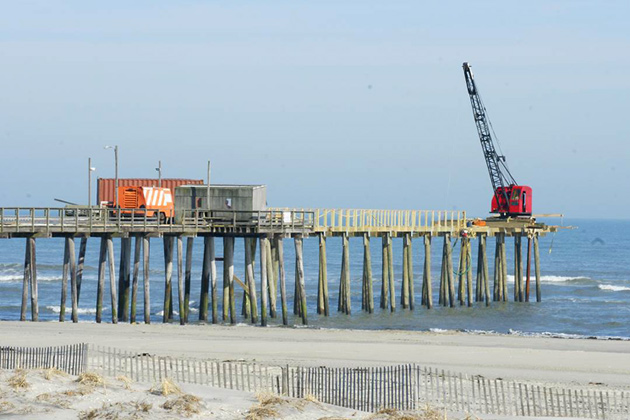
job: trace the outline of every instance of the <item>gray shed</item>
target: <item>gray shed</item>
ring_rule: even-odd
[[[212,216],[220,218],[222,217],[230,219],[234,217],[234,211],[248,213],[236,213],[237,220],[247,220],[252,218],[254,212],[261,210],[266,210],[266,185],[210,185],[210,188],[206,185],[186,185],[175,188],[175,219],[176,223],[180,223],[184,214],[183,210],[189,210],[196,209],[212,211]]]

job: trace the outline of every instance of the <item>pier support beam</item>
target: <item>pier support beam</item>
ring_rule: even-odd
[[[329,302],[328,291],[327,268],[326,241],[325,235],[323,233],[318,235],[319,247],[319,259],[318,282],[318,300],[317,313],[325,316],[329,316]]]
[[[531,251],[532,239],[529,234],[527,237],[527,244],[526,267],[526,273],[525,296],[525,302],[529,302],[530,298],[530,288],[531,266]]]
[[[179,313],[180,325],[184,325],[186,317],[186,310],[184,300],[184,284],[183,261],[183,239],[181,235],[177,235],[177,261],[178,295],[178,305]]]
[[[32,271],[30,266],[31,260],[31,248],[27,237],[25,248],[25,255],[22,290],[22,296],[20,317],[20,321],[26,321],[26,316],[28,300],[28,293],[29,287],[31,280],[31,275]]]
[[[143,275],[144,297],[144,320],[145,324],[150,324],[150,307],[151,309],[150,300],[150,256],[150,239],[148,235],[143,235],[142,238],[143,247],[142,245],[143,253]]]
[[[245,252],[246,274],[246,285],[248,289],[244,295],[249,306],[246,312],[251,316],[251,323],[254,324],[258,322],[257,300],[255,278],[254,263],[256,247],[255,248],[256,238],[245,238]],[[242,315],[247,316],[247,313]]]
[[[486,250],[486,235],[480,234],[478,238],[478,256],[477,267],[476,302],[485,302],[488,307],[490,302],[488,268]]]
[[[76,262],[75,243],[74,238],[69,237],[65,239],[67,239],[68,243],[70,271],[71,289],[71,295],[72,313],[71,315],[73,324],[78,322],[78,310],[77,285],[76,266]]]
[[[118,312],[118,321],[129,322],[129,313],[130,291],[131,281],[130,277],[131,245],[131,238],[127,237],[128,238],[121,238],[120,260],[119,267],[119,272],[118,287],[119,291]]]
[[[538,238],[539,240],[538,234],[535,234],[533,238],[534,252],[535,275],[536,281],[536,296],[537,302],[541,302],[541,285],[540,264],[539,247]]]
[[[103,236],[100,239],[98,270],[97,290],[96,303],[96,314],[95,319],[96,323],[102,323],[102,318],[103,300],[105,285],[105,281],[107,257],[107,237]]]
[[[28,295],[30,291],[31,317],[31,321],[38,321],[39,308],[38,307],[38,290],[36,268],[36,252],[35,237],[31,236],[26,238],[25,249],[24,277],[22,295],[22,302],[20,320],[25,322],[26,318]]]
[[[388,242],[387,250],[388,254],[389,285],[390,301],[390,306],[391,312],[395,312],[396,308],[395,283],[394,269],[393,256],[393,241],[390,235]]]
[[[280,286],[281,304],[283,323],[283,325],[288,325],[288,312],[287,307],[286,284],[286,277],[284,263],[283,238],[278,236],[274,239],[275,247],[277,251],[278,263],[278,273]]]
[[[448,288],[448,284],[447,259],[447,241],[445,236],[444,240],[442,252],[440,278],[439,301],[439,305],[446,306],[448,305],[448,294],[447,290]]]
[[[275,278],[277,272],[274,266],[273,249],[274,247],[273,238],[265,237],[266,242],[265,253],[266,264],[267,280],[267,288],[269,303],[269,314],[271,318],[276,318],[277,314],[277,278]]]
[[[467,275],[468,268],[467,261],[467,250],[468,238],[464,237],[461,237],[460,244],[460,248],[459,265],[457,274],[458,280],[458,298],[460,306],[465,305],[465,297],[466,291],[465,282]]]
[[[338,311],[350,315],[351,313],[350,279],[350,268],[349,245],[348,233],[342,233],[342,258],[340,282],[338,302]]]
[[[38,288],[37,275],[36,252],[36,242],[35,237],[31,236],[27,240],[30,252],[30,259],[29,263],[30,269],[30,275],[31,305],[31,321],[38,321],[39,310],[38,303]]]
[[[466,273],[467,295],[467,303],[468,307],[473,307],[473,293],[472,274],[473,270],[472,261],[472,250],[471,243],[470,239],[467,239],[467,246],[466,259],[467,269]]]
[[[522,263],[522,253],[521,238],[522,238],[520,234],[516,234],[514,237],[514,245],[515,249],[514,254],[514,302],[523,302],[524,300],[523,290]]]
[[[448,294],[449,302],[451,307],[455,307],[455,300],[454,277],[453,265],[452,254],[451,237],[448,233],[445,235],[446,251],[446,263],[448,283]]]
[[[206,236],[204,238],[204,249],[202,267],[201,285],[199,307],[199,320],[206,322],[208,321],[208,309],[210,301],[210,287],[211,265],[212,263],[216,264],[214,260],[214,237]],[[216,323],[216,308],[215,310],[216,300],[213,295],[212,300],[212,323]]]
[[[300,308],[300,316],[301,316],[303,325],[308,325],[307,312],[307,302],[305,288],[305,284],[303,264],[303,240],[302,236],[296,236],[294,239],[296,259],[296,280],[299,286]]]
[[[501,256],[500,254],[501,260],[502,284],[502,290],[503,301],[506,302],[508,301],[508,292],[507,281],[508,275],[507,258],[505,238],[505,233],[501,233]]]
[[[140,262],[142,246],[142,236],[135,236],[134,258],[132,278],[131,297],[131,302],[130,323],[136,323],[137,307],[137,297],[139,274]]]
[[[410,252],[411,246],[411,236],[409,233],[405,233],[403,237],[403,258],[402,271],[401,302],[401,307],[404,309],[408,308],[413,309],[413,269],[410,270],[410,260],[413,254]]]
[[[77,268],[77,304],[79,303],[81,290],[82,280],[84,267],[87,242],[88,238],[83,236],[80,240],[79,252]]]
[[[268,294],[268,287],[267,254],[268,246],[269,242],[266,237],[260,237],[260,257],[261,289],[261,326],[267,326],[267,316]]]
[[[234,293],[234,244],[235,240],[234,237],[223,237],[224,251],[223,287],[223,321],[227,321],[229,315],[230,324],[236,324],[236,317]]]
[[[189,316],[190,302],[191,285],[192,267],[193,249],[194,243],[194,237],[188,237],[186,243],[185,267],[184,286],[184,323],[188,323]]]
[[[388,265],[389,261],[388,250],[388,242],[390,238],[388,234],[384,234],[382,237],[382,283],[381,292],[380,307],[383,309],[389,309],[389,269]]]
[[[64,239],[64,253],[61,286],[60,311],[59,314],[59,322],[65,322],[65,315],[67,295],[67,287],[69,271],[69,263],[70,259],[69,254],[69,241],[72,238],[66,237]],[[26,278],[25,281],[26,284]]]
[[[110,291],[111,299],[112,323],[116,324],[118,320],[117,313],[117,301],[118,299],[117,294],[115,274],[115,261],[113,239],[111,235],[106,236],[107,249],[107,253],[109,265]]]
[[[372,268],[370,246],[370,237],[368,233],[363,234],[364,253],[363,266],[363,278],[362,285],[363,283],[362,304],[362,309],[369,313],[373,313],[374,309],[373,286]]]
[[[171,300],[172,298],[172,282],[173,260],[173,254],[174,236],[164,236],[163,239],[164,250],[165,272],[164,302],[163,311],[163,323],[168,323],[170,320],[170,316],[172,304]]]
[[[425,254],[423,274],[422,299],[422,305],[426,305],[427,309],[431,309],[433,305],[432,295],[431,272],[431,238],[430,234],[424,235],[424,250]]]

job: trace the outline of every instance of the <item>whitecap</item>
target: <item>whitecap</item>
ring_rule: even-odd
[[[94,314],[96,313],[96,309],[94,308],[78,308],[77,311],[78,314]],[[46,308],[50,310],[54,313],[60,313],[60,306],[54,306],[50,305],[52,306],[46,306]],[[71,313],[71,308],[66,308],[66,314]],[[108,310],[108,308],[103,308],[104,311]]]
[[[602,284],[598,285],[598,288],[602,290],[613,291],[630,291],[630,287],[605,284]]]

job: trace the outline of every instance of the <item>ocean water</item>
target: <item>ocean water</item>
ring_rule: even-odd
[[[361,287],[363,251],[361,238],[350,238],[352,315],[343,315],[336,312],[341,264],[341,238],[328,238],[327,244],[329,288],[331,317],[316,315],[318,264],[318,245],[316,237],[304,239],[304,266],[310,326],[324,328],[429,330],[457,330],[522,334],[539,334],[566,337],[630,338],[630,221],[553,219],[546,222],[574,227],[540,239],[540,247],[543,301],[536,304],[532,262],[531,303],[491,303],[490,308],[479,302],[471,308],[465,307],[445,308],[437,306],[442,238],[433,238],[432,255],[433,293],[435,308],[428,310],[420,305],[420,300],[424,252],[421,239],[413,242],[416,310],[402,310],[399,303],[402,274],[402,239],[394,239],[394,254],[397,306],[396,312],[382,311],[378,308],[381,284],[381,238],[372,238],[375,314],[361,312]],[[59,315],[63,253],[63,239],[37,239],[37,251],[40,321],[56,321]],[[0,320],[18,320],[20,313],[25,240],[21,239],[0,239]],[[88,243],[79,312],[80,322],[94,322],[99,239],[93,238]],[[164,280],[162,241],[151,238],[151,265],[150,278],[152,322],[161,322]],[[193,259],[190,321],[197,320],[203,246],[201,238],[196,238]],[[292,315],[294,282],[294,254],[293,241],[285,239],[285,262],[290,320],[291,324],[300,325],[301,321]],[[236,240],[235,275],[244,280],[244,245],[242,240]],[[103,320],[112,319],[107,276]],[[143,320],[142,271],[140,267],[138,311],[138,320]],[[494,239],[488,238],[488,251],[491,283],[493,269]],[[513,245],[510,239],[507,246],[509,273],[513,270]],[[222,263],[218,261],[219,311],[221,306]],[[239,315],[243,292],[237,285],[236,299]],[[174,300],[177,313],[177,280],[175,267],[174,274]],[[217,257],[222,256],[222,240],[216,239]],[[257,255],[256,278],[260,290],[259,261]],[[473,263],[476,263],[477,242],[473,241]],[[510,276],[509,294],[512,298],[514,277]],[[115,239],[116,259],[119,255],[119,240]],[[457,267],[458,251],[454,251],[454,266]],[[280,319],[270,320],[271,325],[281,324]],[[247,319],[239,316],[239,322],[248,323]],[[66,308],[71,305],[69,291]],[[526,256],[526,240],[522,253]]]

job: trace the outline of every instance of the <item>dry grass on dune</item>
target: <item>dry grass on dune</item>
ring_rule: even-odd
[[[77,382],[82,385],[90,387],[102,386],[105,387],[106,383],[103,377],[97,373],[91,372],[84,372],[79,375],[76,381]]]
[[[166,410],[170,410],[184,416],[189,417],[194,414],[200,413],[202,406],[200,398],[190,394],[184,394],[174,398],[168,400],[160,406]]]
[[[120,375],[116,377],[116,381],[117,380],[122,383],[125,389],[129,390],[131,389],[131,385],[133,382],[133,380],[124,375]]]
[[[26,389],[30,387],[30,385],[27,381],[26,377],[27,373],[26,371],[21,369],[17,369],[12,377],[9,378],[7,382],[9,386],[15,390],[22,389]]]
[[[174,395],[181,395],[182,392],[179,386],[174,382],[168,378],[164,378],[160,383],[155,385],[151,388],[149,392],[155,395],[159,395],[166,396],[173,394]]]
[[[45,369],[43,371],[43,377],[47,380],[51,380],[56,377],[65,377],[69,375],[67,373],[56,368],[52,367],[53,368]]]
[[[455,420],[448,417],[446,413],[436,409],[427,406],[416,412],[402,412],[392,408],[386,408],[382,409],[368,417],[368,420]],[[480,420],[478,417],[470,415],[461,420]]]

